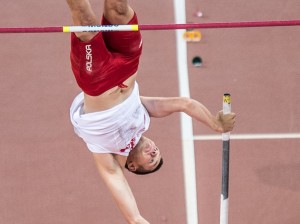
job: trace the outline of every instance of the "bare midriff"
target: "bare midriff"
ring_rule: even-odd
[[[112,88],[108,90],[102,94],[98,96],[91,96],[87,94],[84,94],[84,113],[89,113],[101,111],[109,109],[121,103],[129,97],[134,87],[135,82],[137,74],[136,72],[134,75],[130,76],[127,80],[122,83],[128,87],[122,88],[118,86]]]

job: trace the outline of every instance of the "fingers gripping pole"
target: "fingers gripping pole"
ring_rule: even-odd
[[[229,193],[228,195],[229,189],[229,162],[230,142],[230,132],[228,132],[222,134],[223,147],[222,154],[222,181],[221,194],[220,215],[220,224],[228,224],[228,205]],[[223,97],[223,114],[229,114],[231,111],[231,98],[230,94],[226,93]]]

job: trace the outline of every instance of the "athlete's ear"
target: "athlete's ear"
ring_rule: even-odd
[[[133,161],[127,161],[126,165],[127,165],[129,171],[134,172],[138,169],[137,168],[134,163]]]

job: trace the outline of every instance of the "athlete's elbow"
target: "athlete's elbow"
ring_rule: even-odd
[[[182,98],[181,108],[181,112],[183,112],[187,114],[189,114],[189,112],[194,110],[195,108],[195,101],[192,99],[185,97]]]

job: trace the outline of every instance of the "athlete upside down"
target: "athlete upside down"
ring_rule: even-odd
[[[235,121],[235,113],[224,115],[221,111],[214,117],[205,106],[196,100],[180,97],[173,97],[169,98],[140,96],[138,84],[136,81],[139,62],[143,45],[141,32],[121,31],[123,32],[84,32],[71,34],[71,52],[70,57],[72,69],[76,80],[82,92],[77,95],[70,108],[70,117],[76,134],[84,140],[88,148],[92,152],[100,175],[110,191],[116,203],[127,222],[137,224],[145,224],[149,223],[140,213],[129,185],[124,175],[124,167],[131,172],[142,175],[157,171],[163,163],[161,152],[152,140],[144,136],[150,125],[150,117],[162,118],[176,112],[183,112],[206,125],[217,132],[227,132],[233,129]],[[137,16],[126,0],[105,0],[102,24],[138,24]],[[71,13],[74,25],[84,26],[89,25],[100,25],[88,0],[67,0]]]

